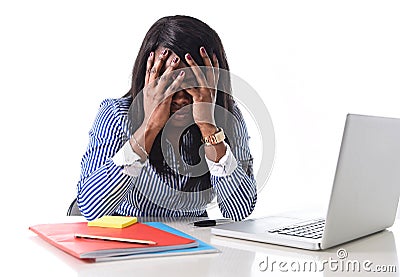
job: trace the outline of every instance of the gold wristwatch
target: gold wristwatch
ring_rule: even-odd
[[[218,144],[224,141],[225,140],[225,136],[224,132],[222,128],[218,128],[217,132],[215,134],[205,137],[202,138],[203,144],[204,142],[206,146],[209,146]]]

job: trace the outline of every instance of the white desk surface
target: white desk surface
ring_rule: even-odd
[[[7,239],[2,244],[2,252],[6,257],[2,259],[1,276],[120,276],[177,276],[272,276],[301,276],[310,276],[309,272],[295,272],[289,267],[293,263],[295,271],[298,264],[306,262],[320,262],[332,260],[340,261],[336,253],[339,248],[345,249],[348,254],[347,260],[364,262],[369,261],[373,262],[372,269],[375,265],[386,266],[396,266],[396,272],[400,271],[395,239],[400,240],[400,221],[387,230],[325,251],[309,251],[280,246],[259,243],[226,238],[211,235],[210,228],[203,228],[193,227],[190,223],[194,219],[187,219],[178,222],[164,221],[171,226],[213,245],[219,249],[221,253],[141,259],[96,263],[87,263],[73,257],[50,245],[28,230],[29,225],[21,224],[17,230],[13,229],[2,236]],[[311,276],[398,276],[398,273],[344,273],[326,268],[323,272],[313,272]],[[65,217],[53,222],[73,222],[84,221],[83,217]],[[265,271],[260,271],[260,263],[265,266],[267,257],[270,267]],[[286,261],[286,266],[281,267],[288,272],[281,271],[278,264]],[[30,222],[30,225],[50,222]],[[271,272],[271,263],[275,261],[274,267]]]

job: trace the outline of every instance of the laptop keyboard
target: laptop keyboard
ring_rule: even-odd
[[[302,237],[316,239],[322,238],[322,236],[325,224],[325,219],[316,219],[318,220],[308,221],[302,224],[291,225],[286,227],[283,227],[275,229],[268,230],[268,232],[273,233]]]

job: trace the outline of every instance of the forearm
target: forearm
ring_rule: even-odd
[[[130,143],[133,150],[141,157],[141,162],[145,161],[148,157],[147,156],[150,152],[152,148],[155,139],[161,129],[156,127],[154,127],[145,123],[143,123],[134,133],[130,139]]]

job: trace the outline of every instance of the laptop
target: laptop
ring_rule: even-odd
[[[230,223],[216,226],[211,229],[212,234],[222,236],[312,250],[326,249],[343,243],[381,231],[393,225],[396,215],[400,191],[400,119],[362,115],[348,114],[346,120],[338,161],[327,212],[325,218],[299,218],[285,214]]]

